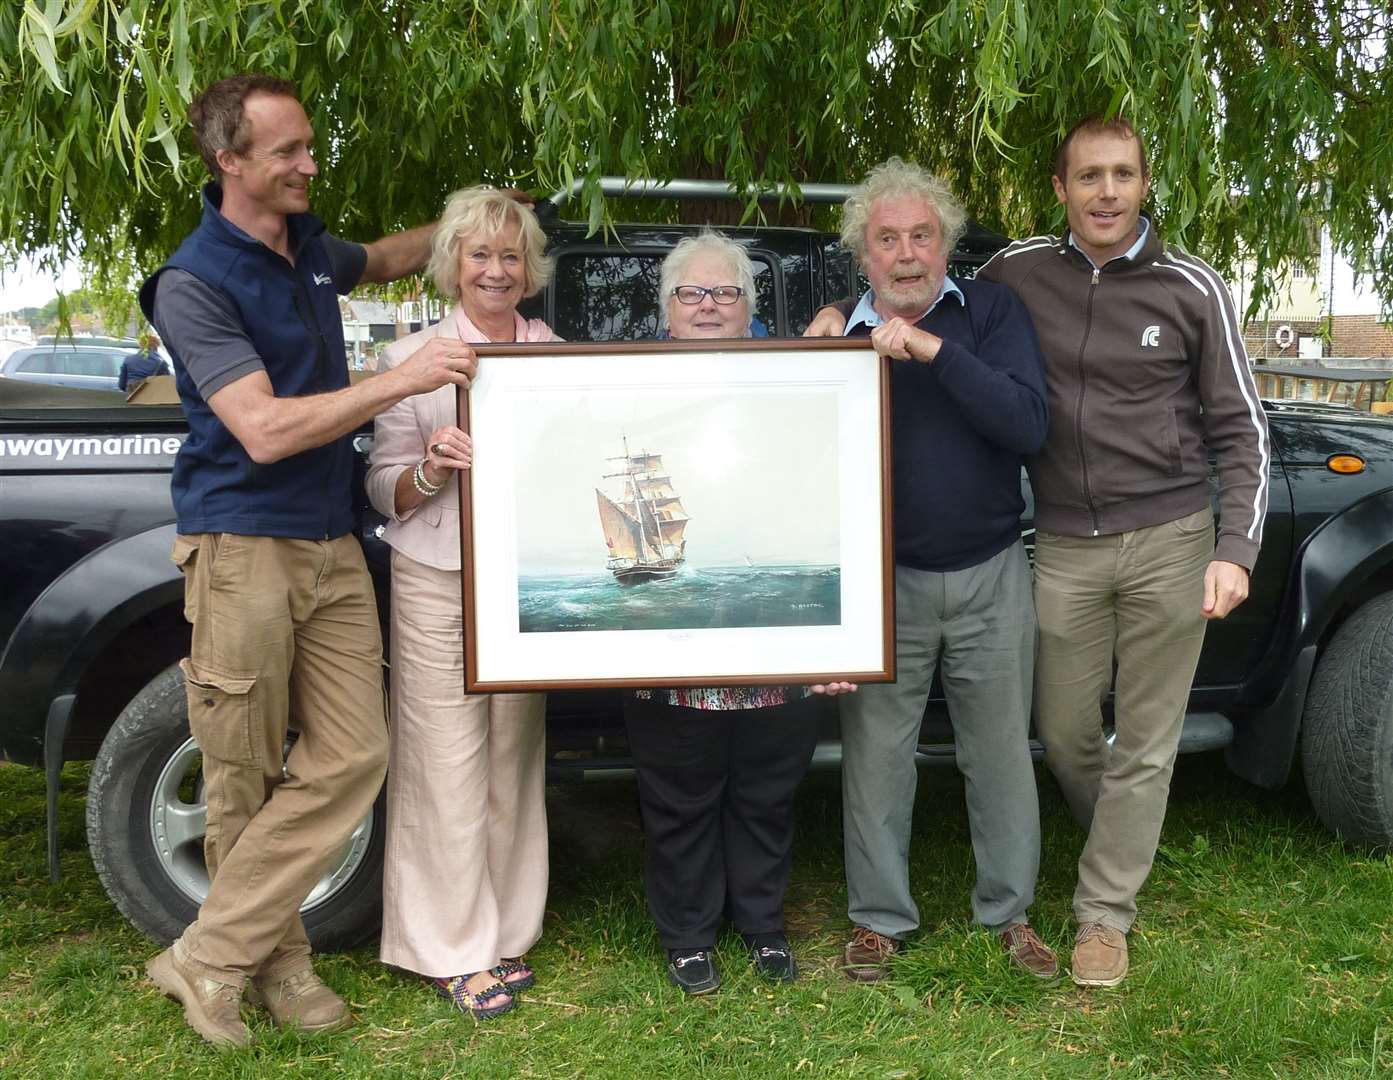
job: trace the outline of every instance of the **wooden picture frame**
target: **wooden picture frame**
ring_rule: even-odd
[[[895,648],[889,366],[863,339],[745,339],[476,346],[480,372],[459,398],[459,425],[474,440],[474,466],[462,473],[461,524],[466,690],[481,693],[619,687],[759,685],[893,681]]]

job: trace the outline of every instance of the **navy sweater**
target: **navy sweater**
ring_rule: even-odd
[[[954,279],[967,300],[963,305],[950,292],[917,326],[944,339],[934,362],[894,361],[892,372],[895,561],[916,569],[940,572],[972,567],[998,554],[1018,539],[1024,503],[1021,490],[1022,460],[1041,446],[1047,430],[1047,409],[1042,357],[1033,325],[1022,303],[1010,288],[985,281]],[[870,329],[860,323],[848,336],[868,336]]]

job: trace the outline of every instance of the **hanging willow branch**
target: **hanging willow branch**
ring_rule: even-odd
[[[1154,0],[688,0],[559,0],[507,3],[453,0],[19,0],[0,6],[0,244],[4,254],[52,249],[58,258],[80,255],[100,280],[125,288],[130,271],[155,266],[195,220],[202,169],[184,130],[187,101],[205,83],[237,71],[268,70],[298,81],[320,139],[314,206],[343,235],[364,238],[435,217],[446,193],[467,183],[509,181],[540,192],[587,180],[581,211],[598,228],[608,208],[593,181],[602,174],[720,176],[744,183],[852,180],[890,153],[906,154],[947,175],[982,222],[1018,236],[1057,226],[1060,217],[1048,181],[1054,145],[1072,121],[1086,112],[1122,108],[1138,121],[1153,151],[1153,208],[1164,233],[1226,266],[1246,251],[1258,264],[1257,304],[1270,270],[1287,260],[1313,266],[1319,225],[1393,303],[1393,250],[1375,245],[1393,221],[1393,64],[1385,47],[1393,26],[1387,3],[1330,0],[1236,0],[1171,4]],[[785,220],[808,220],[809,210],[782,209]]]

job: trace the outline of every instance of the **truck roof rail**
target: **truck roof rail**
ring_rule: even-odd
[[[615,176],[599,177],[600,190],[604,196],[664,199],[745,199],[749,192],[730,181],[707,179],[676,179],[665,181],[648,178],[631,178]],[[802,201],[816,203],[842,203],[852,192],[855,186],[848,184],[819,183],[798,184],[798,192]],[[567,188],[559,190],[544,200],[558,210],[582,191],[585,181],[577,179]],[[770,201],[793,196],[793,186],[788,184],[769,184],[759,189],[757,198]]]
[[[681,178],[665,181],[649,178],[599,177],[600,191],[607,197],[629,197],[659,199],[744,199],[746,190],[731,182],[722,180]],[[958,244],[957,256],[990,255],[1009,243],[1010,239],[969,219],[968,227]],[[853,193],[855,185],[843,183],[805,183],[797,186],[802,201],[812,203],[841,204]],[[558,217],[562,207],[583,189],[584,181],[577,179],[567,188],[559,190],[535,205],[539,217],[550,220]],[[792,195],[792,184],[769,184],[759,187],[757,197],[764,202]]]

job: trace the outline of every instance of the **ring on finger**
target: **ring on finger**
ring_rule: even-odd
[[[431,451],[438,456],[444,456],[447,449],[447,444],[443,443],[438,443],[431,446]]]

